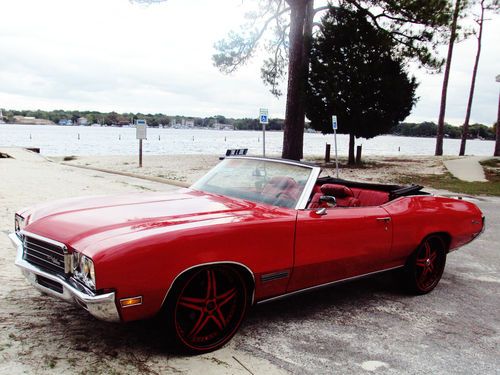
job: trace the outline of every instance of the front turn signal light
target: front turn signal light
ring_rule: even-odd
[[[143,304],[142,303],[142,296],[136,296],[138,297],[134,297],[122,299],[120,300],[120,304],[122,308],[135,306]]]

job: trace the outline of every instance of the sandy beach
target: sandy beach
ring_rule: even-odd
[[[139,169],[137,156],[85,156],[63,157],[53,157],[49,160],[70,165],[89,167],[122,172],[151,177],[155,177],[181,183],[189,186],[219,162],[219,157],[215,155],[166,155],[148,156],[143,157],[143,167]],[[339,173],[340,178],[362,181],[389,183],[395,183],[398,175],[403,174],[416,175],[443,174],[445,170],[442,157],[426,156],[412,156],[395,157],[371,156],[363,158],[364,166],[357,168],[346,167],[344,158],[340,160],[341,166]],[[324,167],[324,173],[335,176],[335,163],[324,164],[320,157],[306,159],[305,161],[318,163]],[[418,177],[414,183],[418,184]]]
[[[4,302],[0,308],[0,374],[127,374],[131,373],[152,374],[182,373],[249,374],[245,367],[251,368],[254,373],[284,373],[279,367],[262,358],[255,357],[237,349],[238,341],[233,341],[222,350],[210,354],[193,357],[177,357],[164,352],[160,339],[155,336],[156,329],[148,322],[140,322],[126,325],[108,324],[98,321],[81,309],[54,298],[43,296],[28,284],[18,268],[14,265],[15,251],[6,235],[13,230],[14,212],[21,208],[52,200],[87,195],[111,195],[150,191],[167,191],[179,188],[156,182],[65,166],[47,160],[39,155],[19,149],[9,149],[1,148],[0,152],[9,154],[13,157],[0,159],[0,267],[0,300]]]
[[[39,155],[18,149],[0,148],[0,152],[8,154],[12,158],[0,158],[0,299],[3,303],[0,307],[0,374],[203,374],[277,374],[286,373],[307,374],[330,373],[354,374],[375,372],[380,374],[417,373],[433,374],[449,373],[451,363],[456,374],[480,373],[493,375],[498,369],[499,326],[498,321],[499,299],[490,297],[498,294],[500,260],[497,249],[500,217],[500,198],[486,197],[476,201],[487,216],[487,229],[480,239],[450,256],[440,286],[431,294],[415,298],[403,294],[394,286],[391,274],[342,285],[276,302],[258,305],[251,310],[237,335],[222,350],[199,356],[182,356],[166,351],[155,322],[138,322],[124,325],[99,322],[80,308],[41,294],[30,286],[14,264],[15,252],[7,236],[13,228],[14,212],[22,207],[62,198],[86,195],[110,195],[152,191],[172,191],[179,187],[152,180],[158,179],[190,184],[218,162],[217,156],[146,156],[143,168],[138,168],[136,157],[79,157],[64,163],[148,176],[151,180],[92,170],[59,163],[62,158],[49,160]],[[376,157],[364,159],[369,167],[356,169],[342,168],[339,177],[367,181],[392,182],[397,174],[406,173],[418,174],[443,173],[442,159],[431,157]]]

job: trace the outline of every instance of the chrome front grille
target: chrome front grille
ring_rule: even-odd
[[[44,239],[40,237],[35,237],[29,234],[25,234],[23,243],[24,255],[23,257],[26,261],[54,274],[59,274],[64,276],[66,274],[70,271],[70,257],[64,245],[48,239]]]

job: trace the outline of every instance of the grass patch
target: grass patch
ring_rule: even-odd
[[[453,192],[471,195],[483,195],[500,196],[500,173],[496,172],[492,172],[485,170],[486,177],[489,182],[469,182],[460,180],[454,177],[448,172],[441,175],[422,175],[418,176],[410,175],[403,175],[397,176],[398,183],[405,184],[419,184],[437,189],[447,190]]]

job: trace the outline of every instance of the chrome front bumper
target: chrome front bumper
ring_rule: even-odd
[[[101,320],[111,322],[120,322],[120,317],[115,302],[115,292],[98,295],[93,295],[87,294],[77,289],[62,277],[51,274],[28,262],[23,259],[23,248],[21,240],[15,233],[10,233],[9,238],[17,249],[17,254],[15,262],[16,266],[20,267],[27,280],[37,289],[44,293],[78,305],[86,310],[95,317]],[[38,281],[39,276],[49,280],[62,286],[62,293],[42,285]]]

